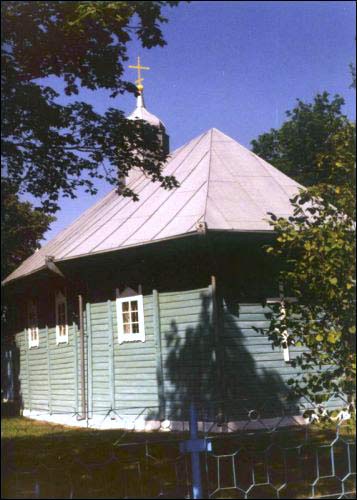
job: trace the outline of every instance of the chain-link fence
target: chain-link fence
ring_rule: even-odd
[[[165,417],[152,432],[135,431],[138,422],[157,413],[157,408],[136,409],[124,408],[113,409],[102,415],[103,423],[114,418],[125,423],[126,429],[103,430],[86,428],[78,429],[21,418],[10,418],[3,422],[3,437],[2,498],[198,498],[197,494],[205,498],[355,498],[355,409],[351,401],[339,396],[327,406],[315,405],[306,399],[294,403],[282,399],[279,404],[274,400],[268,399],[258,404],[249,400],[221,401],[204,405],[196,403],[195,416],[198,435],[193,437],[189,408],[173,407],[165,411]],[[198,460],[200,489],[195,491],[197,480],[192,466],[194,453]]]

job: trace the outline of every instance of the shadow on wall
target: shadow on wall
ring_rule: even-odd
[[[20,351],[14,340],[3,345],[1,351],[1,412],[3,417],[16,417],[20,415],[23,408],[23,401],[19,376],[20,366]]]
[[[171,321],[170,327],[163,331],[163,345],[166,349],[163,362],[164,380],[163,386],[164,390],[160,402],[160,416],[170,420],[187,420],[190,403],[194,402],[199,412],[199,419],[218,422],[237,420],[245,420],[250,417],[255,418],[265,418],[280,417],[284,414],[295,415],[299,413],[296,401],[287,400],[289,388],[276,370],[264,367],[264,361],[258,364],[262,365],[259,369],[251,351],[253,346],[248,340],[255,335],[257,345],[265,346],[260,349],[254,345],[254,357],[263,351],[264,360],[269,359],[269,353],[277,355],[269,341],[254,331],[254,320],[250,328],[245,324],[241,329],[237,321],[241,316],[238,303],[223,298],[218,306],[219,316],[219,342],[215,342],[212,317],[212,302],[210,293],[201,293],[201,307],[198,325],[181,327],[175,320]],[[285,363],[277,361],[277,369]]]

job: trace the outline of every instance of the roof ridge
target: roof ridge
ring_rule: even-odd
[[[44,268],[44,256],[50,254],[59,262],[99,253],[103,253],[178,237],[197,232],[197,222],[201,221],[210,226],[208,230],[253,231],[272,231],[266,219],[268,210],[273,211],[278,215],[285,216],[292,212],[290,199],[301,185],[242,145],[238,141],[213,127],[198,135],[170,154],[162,172],[168,175],[176,175],[182,187],[166,192],[159,184],[154,184],[142,173],[131,185],[141,195],[137,205],[130,199],[119,196],[112,190],[88,208],[70,224],[44,245],[39,251],[28,258],[2,282],[6,283],[27,276]]]
[[[85,228],[89,231],[92,230],[91,235],[97,232],[98,228],[92,229],[99,220],[103,219],[103,215],[107,215],[114,207],[107,207],[105,214],[101,214],[97,219],[94,219],[90,225]],[[117,194],[119,202],[123,202],[123,206],[117,207],[114,214],[110,216],[110,220],[121,210],[131,202],[131,198],[126,199],[119,194]],[[139,177],[136,181],[137,181],[137,189],[139,186],[138,194],[143,190],[150,181],[149,179]],[[71,251],[78,247],[82,242],[69,249],[63,256],[64,257]],[[111,192],[115,192],[115,188]],[[147,182],[145,185],[145,179]]]
[[[38,252],[32,254],[19,265],[14,271],[4,278],[3,283],[16,279],[19,270],[25,269],[31,263],[30,267],[33,266],[39,269],[43,267],[44,263],[44,257],[48,251],[50,255],[57,253],[58,248],[63,248],[63,238],[71,238],[80,232],[82,224],[78,226],[81,221],[86,220],[91,217],[95,217],[98,208],[105,204],[106,200],[110,199],[115,194],[115,189],[112,189],[103,197],[90,206],[57,234],[40,248]],[[190,153],[191,153],[209,131],[205,131],[172,152],[169,161],[174,160],[184,147],[191,143]],[[105,213],[108,214],[113,211],[115,212],[111,217],[115,216],[118,212],[130,203],[131,199],[125,199],[117,195],[121,206],[116,209],[112,205],[105,210]],[[150,183],[150,179],[147,179],[144,174],[134,181],[131,187],[139,188],[139,193]],[[100,220],[96,217],[93,224],[92,222],[89,227],[86,224],[86,229],[92,236],[97,230],[92,228]],[[64,255],[61,256],[60,261],[64,258],[84,241],[83,240],[73,246],[73,240],[69,251],[65,251]],[[19,271],[21,275],[31,274],[24,272],[23,274]],[[100,218],[104,217],[102,213]],[[11,277],[15,274],[14,278]]]
[[[191,147],[190,151],[186,154],[184,158],[174,170],[173,173],[174,174],[182,164],[198,145],[207,133],[203,133],[205,134],[202,134],[196,138],[196,143]],[[110,236],[122,226],[126,221],[124,221],[121,225],[117,227],[108,235],[104,238],[91,249],[93,250],[99,246]],[[144,200],[142,204],[138,206],[136,210],[133,213],[137,212],[138,209],[148,200]],[[137,232],[137,228],[131,235],[124,240],[124,242]],[[162,188],[159,185],[154,192],[156,193],[158,189]],[[174,188],[173,192],[174,192],[179,188]],[[150,194],[149,198],[152,196]]]
[[[273,175],[269,172],[268,167],[272,168],[280,174],[291,180],[295,184],[300,187],[304,189],[306,189],[307,188],[293,179],[276,167],[267,161],[260,157],[252,151],[248,150],[258,161],[268,173],[269,177]],[[266,162],[267,166],[265,164]]]
[[[92,205],[86,209],[64,228],[55,236],[41,247],[38,252],[35,253],[30,256],[22,263],[20,265],[18,269],[26,262],[31,259],[34,258],[40,259],[44,254],[44,250],[47,251],[52,252],[54,247],[55,247],[64,235],[73,237],[81,228],[76,227],[81,220],[90,215],[95,215],[97,210],[101,205],[105,204],[106,200],[112,196],[115,192],[117,188],[113,188],[108,193],[98,200]],[[137,179],[137,187],[139,187],[145,179]],[[109,206],[105,213],[107,213],[111,211],[113,207]],[[129,203],[131,199],[127,199],[127,203]],[[144,188],[140,187],[139,192]],[[121,201],[125,200],[121,197]],[[93,227],[93,222],[90,226]],[[94,223],[98,221],[95,219]],[[101,217],[104,215],[102,213]],[[8,276],[10,277],[12,273]]]
[[[166,229],[169,224],[176,218],[178,214],[182,211],[183,207],[181,206],[172,218],[151,238],[151,240],[154,240],[160,233]],[[199,188],[195,191],[192,194],[186,202],[185,205],[189,203],[199,192],[207,181],[203,181]],[[204,158],[203,156],[202,160]]]
[[[207,187],[205,204],[204,211],[202,217],[203,217],[203,221],[206,225],[206,216],[208,201],[210,185],[211,170],[212,156],[212,139],[214,128],[209,129],[210,135],[209,156],[209,163],[207,181]]]

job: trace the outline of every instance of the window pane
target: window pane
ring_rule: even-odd
[[[127,313],[123,313],[123,323],[129,323],[130,321],[130,314],[128,311]]]
[[[132,329],[133,333],[139,333],[139,323],[133,323],[132,325]]]
[[[122,305],[122,310],[125,311],[129,311],[129,302],[123,302]]]
[[[138,311],[138,303],[135,299],[134,301],[131,301],[131,310],[134,311]]]
[[[138,312],[132,312],[131,315],[131,320],[132,322],[136,322],[140,321],[138,319]]]
[[[123,325],[124,333],[126,334],[131,333],[130,324],[125,324]]]

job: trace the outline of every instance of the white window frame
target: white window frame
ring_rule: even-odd
[[[135,295],[137,296],[132,296],[120,298],[116,299],[117,324],[118,328],[118,340],[119,344],[126,342],[133,342],[138,341],[145,342],[145,331],[144,318],[143,295]],[[123,303],[129,303],[132,301],[137,301],[138,305],[138,313],[139,333],[124,333],[123,314]]]
[[[290,354],[288,340],[289,334],[286,328],[281,334],[282,342],[284,342],[285,346],[285,348],[283,344],[281,347],[282,347],[283,357],[285,362],[289,362],[290,360]],[[286,312],[285,303],[283,299],[280,303],[280,320],[283,321],[286,319]]]
[[[39,338],[38,315],[38,306],[37,302],[33,299],[30,299],[27,304],[27,318],[28,326],[27,330],[28,334],[28,344],[30,349],[39,347]],[[30,315],[30,309],[31,307],[35,308],[36,312],[35,317],[36,315],[36,320],[35,325],[30,325],[29,317]]]
[[[279,319],[282,321],[286,319],[286,310],[285,303],[297,302],[297,299],[294,297],[288,297],[284,298],[282,294],[279,298],[270,298],[266,300],[266,304],[279,304]],[[285,343],[286,347],[282,345],[280,346],[283,353],[283,358],[286,363],[290,362],[290,353],[288,341],[289,335],[288,331],[285,329],[281,334],[281,340]],[[292,344],[295,342],[291,341],[290,343]]]
[[[67,298],[65,293],[64,295],[61,291],[57,291],[55,295],[55,308],[56,330],[56,344],[58,345],[61,343],[68,343],[68,323],[67,302]],[[60,327],[59,322],[58,307],[60,304],[64,304],[65,310],[65,335],[60,335]]]

